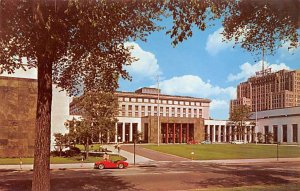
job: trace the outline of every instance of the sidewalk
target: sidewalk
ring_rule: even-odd
[[[124,145],[121,145],[120,153],[119,154],[124,157],[127,158],[126,162],[130,163],[128,164],[133,164],[134,162],[134,154],[130,152],[128,152],[122,149],[122,146]],[[135,157],[135,162],[136,164],[152,162],[153,160],[150,159],[136,154]],[[114,145],[105,145],[102,147],[106,148],[116,154],[118,154],[118,150],[116,149],[115,149]]]

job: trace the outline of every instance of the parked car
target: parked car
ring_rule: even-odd
[[[122,169],[128,167],[128,163],[122,160],[113,161],[109,160],[103,160],[95,162],[94,167],[96,169],[112,168],[117,168]]]
[[[201,144],[211,144],[211,141],[207,140],[203,141],[202,140]]]
[[[245,144],[247,143],[243,140],[234,140],[236,141],[232,141],[231,144]]]

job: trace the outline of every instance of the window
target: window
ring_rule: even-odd
[[[148,116],[151,116],[151,106],[148,106]]]
[[[143,118],[145,115],[145,106],[142,106],[142,111],[141,114]]]
[[[194,109],[194,116],[193,117],[195,118],[199,117],[197,115],[197,109]]]
[[[126,114],[126,110],[125,105],[122,105],[122,116],[125,116]]]
[[[139,117],[139,108],[136,104],[135,109],[135,117]]]
[[[293,142],[298,142],[298,135],[297,137],[298,133],[298,124],[294,124],[292,125],[293,131]]]

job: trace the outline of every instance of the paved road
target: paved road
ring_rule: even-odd
[[[156,151],[144,148],[140,146],[136,145],[136,154],[137,154],[146,158],[150,159],[154,161],[190,161],[192,160],[188,159],[173,155],[169,154],[163,153]],[[134,147],[133,145],[122,145],[122,150],[124,150],[128,152],[133,153]]]
[[[181,190],[209,188],[237,187],[242,186],[282,184],[300,183],[300,162],[284,162],[240,164],[226,164],[198,163],[186,161],[187,162],[159,162],[152,166],[144,167],[142,166],[119,170],[118,169],[104,170],[86,170],[82,169],[64,170],[51,170],[51,186],[52,190],[72,191],[83,190],[103,190],[107,191],[124,190],[133,190],[137,191],[144,190]],[[26,191],[31,189],[31,185],[32,171],[22,171],[0,170],[0,190]]]

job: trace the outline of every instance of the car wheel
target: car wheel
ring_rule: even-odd
[[[123,169],[124,168],[124,164],[120,163],[119,165],[118,163],[118,167],[119,169]]]
[[[98,169],[104,169],[104,165],[103,164],[99,164]]]

